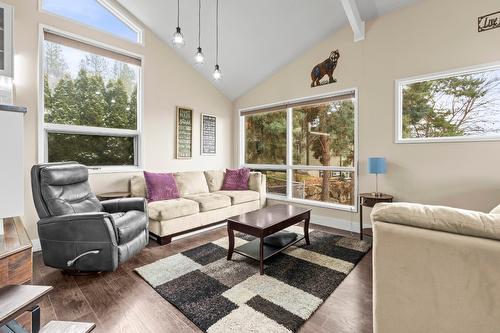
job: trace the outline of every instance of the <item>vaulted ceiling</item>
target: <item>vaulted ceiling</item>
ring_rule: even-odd
[[[340,0],[219,0],[219,37],[219,62],[223,76],[223,81],[212,82],[230,99],[234,100],[272,75],[285,65],[304,52],[349,23]],[[180,0],[180,23],[186,42],[184,47],[175,51],[211,82],[215,61],[215,18],[216,0],[202,0],[201,21],[201,46],[206,57],[205,64],[201,67],[197,66],[194,61],[198,40],[198,0]],[[117,0],[121,4],[167,43],[172,46],[171,38],[176,26],[177,12],[177,0]],[[419,0],[353,0],[357,6],[362,20],[369,20],[413,3]]]

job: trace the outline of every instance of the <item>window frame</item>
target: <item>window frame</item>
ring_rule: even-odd
[[[357,88],[351,88],[329,93],[294,99],[253,107],[238,109],[239,123],[239,153],[238,160],[240,167],[246,167],[252,169],[286,171],[286,196],[268,193],[267,198],[273,200],[294,203],[357,213],[359,204],[357,199],[359,191],[359,142],[358,138],[359,116],[359,97]],[[354,158],[352,167],[328,166],[315,166],[299,165],[293,164],[293,123],[293,107],[283,107],[286,111],[287,115],[286,121],[287,125],[286,138],[286,164],[281,165],[275,164],[255,164],[245,163],[245,139],[246,135],[245,122],[245,116],[241,113],[252,111],[257,111],[261,109],[300,102],[311,102],[311,104],[320,99],[344,95],[349,93],[354,93],[353,103],[354,105]],[[334,203],[305,199],[293,198],[292,194],[293,170],[319,170],[353,172],[354,186],[354,201],[353,205],[345,205]]]
[[[417,138],[403,138],[403,86],[410,84],[463,75],[480,73],[493,70],[500,70],[500,62],[495,62],[491,63],[466,67],[433,73],[409,77],[401,79],[395,80],[395,144],[402,144],[435,143],[472,142],[500,141],[500,133],[496,135],[491,135],[479,136],[475,135],[467,136],[439,137]]]
[[[72,18],[54,13],[44,9],[43,4],[44,0],[38,0],[38,8],[40,12],[66,20],[75,24],[81,25],[85,27],[99,32],[104,33],[115,38],[132,43],[138,44],[144,47],[144,28],[134,19],[121,8],[117,7],[114,3],[108,0],[96,0],[99,4],[107,10],[113,15],[137,34],[137,39],[134,41],[112,33],[103,29],[96,27],[86,23],[78,21]]]
[[[75,34],[43,24],[39,24],[38,57],[38,148],[38,163],[47,163],[48,159],[48,133],[77,134],[81,134],[107,136],[134,137],[134,165],[120,166],[89,166],[88,168],[91,173],[135,172],[143,169],[144,161],[143,153],[144,149],[142,136],[143,130],[143,113],[144,93],[143,89],[144,75],[144,56],[139,54],[134,53]],[[44,67],[43,63],[44,59],[44,31],[45,31],[97,47],[128,56],[140,59],[141,63],[137,85],[137,130],[74,125],[46,123],[45,118],[44,91]]]

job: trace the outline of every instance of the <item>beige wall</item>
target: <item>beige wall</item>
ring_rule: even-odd
[[[368,156],[385,156],[389,162],[388,174],[380,177],[380,189],[396,196],[397,201],[408,201],[453,206],[484,211],[489,210],[500,202],[500,142],[394,144],[395,102],[395,80],[408,77],[491,62],[500,61],[500,29],[482,33],[477,33],[477,17],[500,10],[499,0],[427,0],[367,23],[365,40],[354,44],[352,32],[348,26],[327,39],[286,66],[276,74],[235,102],[234,110],[355,87],[359,88],[359,152],[360,182],[359,187],[361,192],[374,190],[374,177],[366,172]],[[338,83],[310,89],[310,72],[313,66],[327,57],[331,50],[340,49],[341,57],[335,74]],[[344,220],[352,219],[349,213],[323,209],[315,209],[314,213]],[[239,156],[236,145],[234,157]]]
[[[14,35],[15,59],[15,104],[27,106],[29,111],[25,118],[25,215],[24,220],[30,235],[33,239],[37,238],[36,229],[37,215],[32,202],[29,174],[30,167],[37,162],[38,64],[38,40],[39,24],[44,24],[102,42],[144,56],[144,155],[145,169],[155,171],[191,170],[229,167],[232,161],[232,145],[223,145],[231,141],[232,103],[210,83],[176,55],[174,51],[149,30],[145,30],[145,46],[137,45],[111,36],[55,16],[38,11],[38,0],[2,0],[15,6]],[[175,160],[175,109],[176,105],[194,108],[193,149],[193,160]],[[217,156],[200,156],[199,137],[200,112],[218,115],[218,148]],[[131,174],[124,173],[91,175],[91,182],[95,192],[127,189],[127,181]]]

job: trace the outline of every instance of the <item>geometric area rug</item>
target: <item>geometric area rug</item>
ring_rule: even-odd
[[[135,271],[146,281],[166,300],[177,308],[202,331],[210,333],[266,332],[267,333],[296,332],[302,325],[345,278],[371,247],[371,243],[315,230],[310,231],[310,246],[302,241],[265,261],[265,275],[259,275],[259,262],[234,253],[231,261],[226,260],[228,244],[227,237],[200,246],[138,268]],[[235,237],[235,247],[255,238],[239,233]],[[303,228],[294,226],[286,229],[293,232],[302,233]]]

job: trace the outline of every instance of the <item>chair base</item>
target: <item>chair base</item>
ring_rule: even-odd
[[[65,275],[76,276],[87,276],[98,275],[102,273],[102,271],[94,272],[90,272],[74,270],[61,270],[61,273]]]

